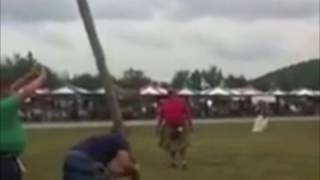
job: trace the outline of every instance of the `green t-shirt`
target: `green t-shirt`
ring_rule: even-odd
[[[18,155],[22,153],[24,150],[26,142],[26,135],[21,122],[18,116],[18,101],[16,97],[17,96],[12,96],[5,98],[0,101],[0,152],[10,153],[14,153]]]

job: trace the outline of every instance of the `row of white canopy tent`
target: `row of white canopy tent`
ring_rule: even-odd
[[[165,95],[169,92],[167,90],[161,87],[157,87],[149,86],[148,87],[142,88],[140,91],[140,95],[145,96],[154,96]]]
[[[190,96],[198,95],[211,96],[271,96],[287,96],[291,95],[296,96],[320,96],[320,91],[316,91],[308,89],[303,89],[295,90],[290,92],[286,92],[279,89],[267,92],[264,92],[251,87],[244,88],[230,89],[219,87],[215,88],[201,91],[193,91],[187,88],[181,89],[178,93],[179,95]],[[167,94],[167,90],[157,87],[148,86],[140,90],[140,95],[145,96],[158,96],[165,95]]]
[[[48,89],[47,88],[41,89],[36,90],[36,94],[43,95],[67,95],[84,94],[91,94],[91,92],[90,91],[83,88],[82,88],[75,86],[68,85],[68,86],[61,87],[51,91]]]
[[[290,92],[286,92],[278,89],[273,91],[265,92],[256,89],[251,87],[234,89],[230,89],[219,87],[215,88],[201,91],[194,91],[187,88],[181,89],[178,93],[179,95],[188,96],[202,95],[205,96],[264,96],[268,95],[277,96],[285,96],[289,95],[300,96],[320,96],[320,91],[316,91],[308,89],[303,89],[295,90]],[[92,91],[86,90],[86,89],[71,85],[68,85],[51,91],[48,89],[39,89],[35,92],[40,95],[50,94],[51,95],[66,95],[83,94],[87,95],[92,94],[104,94],[105,90],[102,88]],[[169,91],[164,88],[160,87],[148,86],[149,87],[142,88],[139,93],[142,96],[159,96],[166,95]]]

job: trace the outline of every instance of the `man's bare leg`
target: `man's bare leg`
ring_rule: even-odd
[[[187,154],[187,149],[185,148],[181,150],[180,153],[181,162],[182,168],[186,170],[187,169],[188,169]]]
[[[177,168],[177,164],[176,160],[177,156],[176,158],[177,154],[175,151],[172,151],[168,154],[170,154],[171,162],[170,167],[173,168]]]

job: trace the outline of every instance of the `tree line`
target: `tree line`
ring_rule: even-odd
[[[220,87],[237,88],[243,87],[249,84],[249,83],[246,78],[242,75],[240,76],[236,76],[231,74],[225,77],[222,72],[222,70],[217,67],[212,65],[207,69],[199,70],[197,69],[193,71],[187,70],[181,70],[176,72],[171,82],[171,84],[173,87],[178,89],[187,88],[194,90],[200,90],[217,87],[220,86]]]
[[[275,70],[253,80],[252,79],[252,84],[256,87],[263,90],[279,88],[279,89],[288,90],[298,89],[303,88],[307,88],[316,90],[320,90],[320,58],[315,58],[295,64]]]
[[[20,77],[25,74],[40,62],[34,57],[33,52],[29,52],[25,55],[15,54],[11,56],[1,57],[0,66],[0,80],[8,84],[12,83],[16,79]],[[93,90],[101,88],[102,84],[100,79],[98,75],[87,73],[78,74],[71,77],[66,73],[58,73],[52,70],[50,67],[44,66],[48,72],[48,79],[45,86],[49,88],[54,89],[70,83],[77,86],[82,87],[89,90]],[[150,84],[152,82],[151,78],[147,77],[144,72],[144,71],[132,68],[127,69],[129,70],[124,71],[122,77],[118,78],[113,77],[114,82],[121,87],[133,89],[137,89]]]
[[[159,82],[147,76],[143,70],[132,68],[125,70],[119,78],[113,77],[114,82],[120,87],[130,89],[137,89],[152,84],[159,84],[163,86],[171,86],[178,89],[187,88],[194,90],[201,90],[209,88],[219,87],[238,88],[250,85],[265,90],[279,88],[285,90],[290,90],[304,87],[314,89],[320,89],[320,59],[314,59],[298,64],[289,66],[269,73],[253,80],[248,80],[244,75],[237,76],[232,74],[224,75],[222,70],[216,66],[212,65],[206,69],[186,70],[178,70],[174,75],[171,82]],[[1,57],[0,70],[0,80],[10,83],[30,70],[35,65],[40,62],[34,57],[33,52],[29,52],[25,55],[15,54],[11,56]],[[68,83],[91,90],[94,90],[100,88],[102,83],[100,79],[97,75],[86,73],[79,74],[69,77],[67,73],[58,73],[47,67],[48,73],[48,79],[46,83],[46,86],[53,89]]]

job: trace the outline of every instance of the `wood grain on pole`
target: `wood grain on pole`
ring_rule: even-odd
[[[104,87],[106,94],[106,98],[110,109],[111,117],[114,123],[113,126],[113,132],[123,132],[123,122],[121,112],[115,91],[114,89],[113,80],[110,74],[105,60],[105,56],[101,45],[99,41],[98,36],[96,32],[95,26],[90,10],[87,0],[77,0],[79,9],[89,40],[94,56],[96,61],[96,65],[99,72],[99,75]]]

